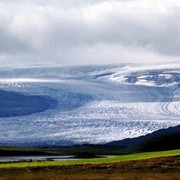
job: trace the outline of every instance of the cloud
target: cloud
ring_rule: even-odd
[[[177,0],[123,0],[119,1],[111,0],[107,1],[99,0],[77,0],[76,3],[72,0],[50,0],[18,0],[15,2],[11,0],[0,0],[0,62],[11,64],[15,62],[18,64],[28,64],[35,63],[40,64],[49,63],[61,65],[107,63],[136,62],[163,62],[177,60],[180,55],[180,23],[178,22],[180,18],[180,2]]]

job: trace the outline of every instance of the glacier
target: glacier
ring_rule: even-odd
[[[153,65],[125,64],[113,65],[58,67],[40,67],[18,68],[1,68],[0,73],[0,94],[1,98],[0,107],[3,107],[3,97],[5,93],[17,93],[23,97],[29,97],[29,106],[34,106],[33,113],[18,115],[0,116],[0,144],[30,146],[57,146],[90,143],[106,143],[111,141],[140,136],[160,129],[178,125],[180,124],[180,63],[173,64]],[[54,106],[50,106],[42,111],[38,111],[42,103],[38,102],[35,107],[31,102],[31,97],[42,97],[38,100],[42,102],[43,97],[58,104]],[[21,105],[20,111],[27,111],[27,105]],[[9,108],[13,108],[14,104],[12,100],[12,103],[8,103]],[[14,101],[20,101],[16,97]]]

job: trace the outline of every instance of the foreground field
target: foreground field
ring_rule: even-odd
[[[172,156],[176,156],[180,155],[180,149],[177,150],[165,151],[153,152],[141,153],[125,155],[108,157],[104,158],[85,159],[77,160],[58,161],[51,161],[33,162],[28,162],[10,163],[1,163],[0,165],[0,169],[9,168],[16,168],[35,167],[42,167],[57,166],[68,165],[87,164],[94,164],[111,163],[123,161],[139,160],[152,158],[161,157]]]
[[[157,173],[113,173],[103,173],[105,172],[99,173],[95,172],[83,173],[78,173],[72,174],[72,172],[71,172],[68,174],[62,174],[62,172],[53,172],[49,173],[45,172],[40,172],[42,173],[27,173],[16,175],[10,175],[0,178],[0,180],[44,180],[179,180],[180,173],[173,174],[171,173],[163,173],[165,174]]]
[[[0,170],[0,180],[46,180],[87,180],[109,180],[107,179],[113,180],[120,179],[127,180],[131,179],[138,180],[151,180],[155,179],[162,180],[180,180],[180,156],[172,156],[170,157],[166,157],[147,159],[143,160],[129,161],[123,161],[114,163],[96,164],[67,165],[43,167],[37,167],[15,168],[8,168]]]
[[[170,151],[152,152],[117,156],[107,158],[85,159],[80,160],[60,161],[50,161],[34,162],[30,162],[8,163],[0,164],[0,180],[42,180],[64,180],[62,179],[79,180],[84,179],[88,180],[123,179],[150,180],[154,179],[173,180],[179,180],[180,174],[180,150],[174,150]]]

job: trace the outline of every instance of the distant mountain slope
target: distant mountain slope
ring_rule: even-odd
[[[130,139],[130,138],[118,141],[115,141],[105,144],[109,146],[124,147],[133,147],[137,150],[144,151],[163,150],[170,149],[176,149],[180,148],[180,140],[179,142],[180,136],[180,125],[179,125],[175,127],[171,127],[166,129],[162,129],[146,135],[135,138]]]

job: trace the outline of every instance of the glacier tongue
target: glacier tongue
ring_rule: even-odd
[[[11,92],[17,92],[27,96],[38,95],[51,98],[57,101],[58,105],[45,111],[25,116],[0,118],[0,143],[13,145],[17,144],[22,145],[69,145],[79,143],[103,143],[130,137],[134,137],[146,134],[162,128],[178,125],[180,121],[180,68],[179,64],[175,65],[162,65],[147,67],[149,66],[129,65],[124,64],[117,66],[90,66],[68,67],[50,67],[19,69],[2,69],[0,72],[0,86],[1,90]],[[13,102],[9,105],[13,107]]]

